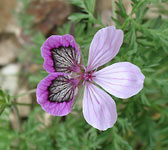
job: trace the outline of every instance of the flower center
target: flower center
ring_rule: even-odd
[[[88,81],[92,82],[93,81],[93,77],[96,77],[92,74],[95,72],[92,71],[90,72],[82,72],[81,74],[81,78],[85,84],[86,81]]]

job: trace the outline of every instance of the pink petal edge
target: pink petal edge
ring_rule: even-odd
[[[44,63],[43,66],[45,70],[49,73],[51,73],[55,72],[54,65],[54,63],[51,57],[51,53],[50,50],[54,48],[57,48],[61,46],[65,47],[72,46],[74,49],[75,47],[76,52],[79,57],[79,61],[80,59],[80,52],[76,43],[75,40],[72,35],[67,34],[62,36],[58,35],[53,35],[48,38],[43,44],[41,48],[41,54],[44,59]]]
[[[36,98],[37,96],[37,102],[41,105],[42,109],[48,113],[53,116],[64,116],[70,113],[72,108],[72,103],[73,105],[74,98],[68,102],[64,102],[60,103],[56,102],[50,102],[48,99],[48,88],[51,84],[54,79],[61,75],[67,76],[66,74],[62,73],[53,73],[51,74],[50,74],[42,80],[40,82],[37,87]]]

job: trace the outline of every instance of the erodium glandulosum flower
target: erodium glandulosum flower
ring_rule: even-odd
[[[64,116],[71,112],[71,109],[78,91],[79,85],[85,86],[83,101],[83,114],[86,121],[91,125],[96,128],[100,130],[105,130],[113,126],[117,119],[116,105],[114,101],[110,95],[105,92],[106,91],[111,94],[119,98],[128,98],[136,94],[143,88],[144,76],[141,72],[139,68],[135,65],[128,62],[123,62],[115,63],[111,65],[100,70],[98,68],[113,59],[117,54],[123,41],[123,32],[117,29],[113,26],[109,26],[98,31],[95,35],[91,43],[89,53],[88,64],[86,68],[81,64],[80,59],[80,52],[74,39],[73,36],[67,34],[63,36],[54,35],[49,37],[44,43],[41,48],[42,57],[44,58],[44,69],[50,74],[42,80],[38,85],[37,90],[37,101],[45,111],[51,115],[56,116]],[[103,90],[95,85],[96,84],[103,88]]]

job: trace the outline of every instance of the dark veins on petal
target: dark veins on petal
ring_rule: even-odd
[[[78,59],[78,55],[76,53],[75,49],[72,47],[71,46],[67,47],[61,47],[63,46],[57,48],[53,48],[51,51],[52,58],[54,62],[54,67],[56,72],[61,72],[70,73],[71,71],[70,67],[71,68],[75,66],[76,63],[77,65]]]
[[[60,76],[58,77],[52,81],[51,85],[48,88],[49,93],[48,100],[52,102],[67,102],[71,100],[72,100],[72,97],[73,99],[75,93],[75,89],[74,89],[72,84],[69,81],[68,77]]]

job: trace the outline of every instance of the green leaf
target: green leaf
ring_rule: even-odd
[[[10,97],[7,92],[3,91],[0,87],[0,116],[2,114],[5,109],[10,103]]]
[[[76,13],[72,14],[67,18],[72,21],[77,22],[82,21],[80,20],[89,18],[88,14],[79,13]]]

